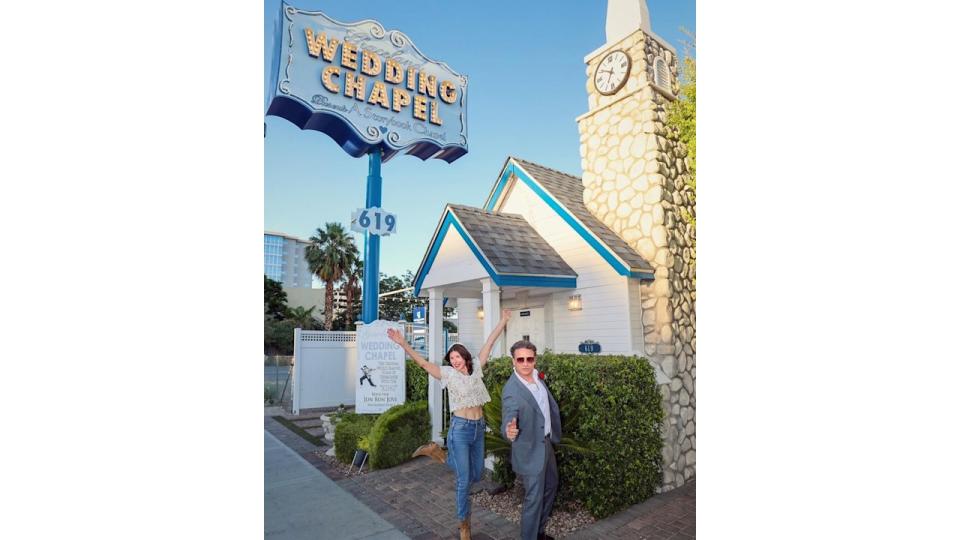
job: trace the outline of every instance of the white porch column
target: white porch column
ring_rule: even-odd
[[[428,357],[430,362],[438,366],[442,364],[443,357],[446,351],[443,350],[443,288],[429,288],[428,317]],[[439,383],[435,378],[428,376],[429,383],[428,392],[429,411],[432,424],[431,439],[441,445],[442,407],[442,390]]]
[[[481,278],[482,288],[482,298],[484,315],[483,322],[483,335],[480,343],[486,342],[486,341],[498,323],[500,318],[500,288],[489,278]],[[491,358],[495,358],[504,354],[502,344],[502,335],[495,343],[491,351]]]

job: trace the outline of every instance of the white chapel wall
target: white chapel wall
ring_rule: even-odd
[[[589,339],[600,342],[603,353],[618,353],[631,354],[635,352],[630,337],[630,306],[625,286],[628,278],[620,275],[550,207],[524,183],[518,181],[508,195],[500,210],[506,213],[522,214],[530,224],[558,253],[577,274],[577,289],[555,293],[545,299],[550,305],[548,312],[552,312],[552,349],[559,352],[577,352],[580,342]],[[571,312],[568,307],[568,297],[573,294],[581,295],[583,310]]]
[[[458,324],[458,340],[474,355],[478,355],[481,348],[484,342],[483,329],[483,321],[477,317],[477,309],[482,303],[482,299],[464,298],[458,298],[457,302]]]
[[[435,286],[470,280],[483,278],[488,276],[487,272],[478,261],[457,230],[451,227],[447,232],[435,259],[421,286],[422,289],[427,289]]]

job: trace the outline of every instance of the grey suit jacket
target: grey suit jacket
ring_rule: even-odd
[[[532,393],[527,389],[514,372],[505,384],[502,391],[502,411],[501,434],[504,440],[510,441],[506,435],[506,427],[514,418],[518,418],[519,434],[512,444],[511,457],[513,470],[518,474],[525,475],[539,474],[545,465],[544,417]],[[547,391],[551,420],[551,441],[555,444],[560,442],[562,435],[559,408],[548,387]]]

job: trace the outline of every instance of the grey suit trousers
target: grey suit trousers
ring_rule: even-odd
[[[545,526],[553,507],[559,483],[558,472],[552,443],[549,439],[545,439],[545,466],[539,474],[533,475],[519,475],[525,490],[521,520],[521,532],[523,540],[536,540],[537,536],[544,532]]]

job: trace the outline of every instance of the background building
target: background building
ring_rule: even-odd
[[[346,296],[343,290],[342,286],[335,285],[333,299],[334,317],[338,316],[345,311],[347,303],[346,302]],[[317,289],[321,297],[325,299],[325,287],[322,286]],[[354,314],[359,318],[359,312]],[[321,305],[324,303],[321,300]]]
[[[286,288],[313,288],[313,278],[305,258],[305,250],[309,242],[293,236],[282,233],[264,231],[264,274],[269,278],[280,283]]]

